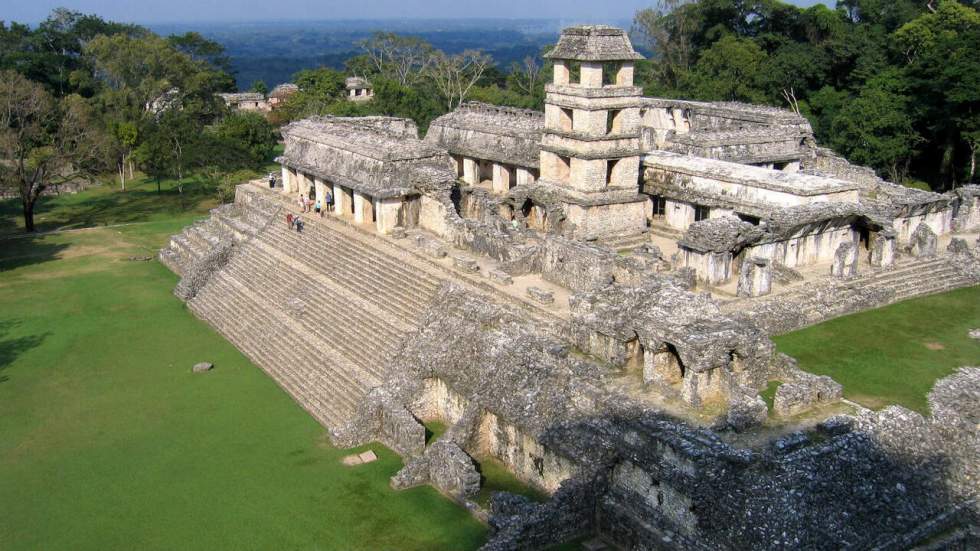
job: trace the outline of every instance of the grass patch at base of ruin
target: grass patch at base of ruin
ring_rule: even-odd
[[[980,342],[969,337],[969,330],[980,327],[980,287],[975,286],[937,295],[910,300],[882,308],[836,319],[786,335],[774,337],[779,350],[798,359],[800,368],[810,372],[831,377],[843,385],[845,397],[873,409],[897,404],[922,413],[928,413],[927,395],[937,380],[953,373],[958,367],[980,364]]]
[[[427,486],[398,492],[391,490],[387,480],[403,465],[399,456],[379,445],[368,446],[380,460],[351,469],[339,462],[348,452],[324,443],[326,431],[260,370],[212,329],[192,316],[171,292],[178,279],[157,262],[129,259],[153,255],[171,234],[203,213],[195,207],[178,213],[147,216],[136,225],[4,240],[0,245],[0,537],[4,551],[43,549],[72,551],[128,549],[153,550],[277,549],[372,550],[476,549],[485,538],[485,527],[460,507]],[[201,361],[214,362],[213,372],[192,374],[191,365]],[[73,197],[81,203],[100,193],[97,189]]]
[[[477,458],[478,466],[481,476],[481,490],[472,500],[483,507],[489,507],[491,497],[494,492],[506,492],[527,497],[533,501],[542,502],[547,500],[547,495],[543,492],[532,487],[514,476],[500,460],[487,456]]]

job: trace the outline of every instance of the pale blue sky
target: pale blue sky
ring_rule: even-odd
[[[86,13],[95,13],[111,20],[142,23],[236,21],[418,18],[536,18],[589,20],[629,19],[638,9],[654,5],[653,0],[329,0],[28,0],[0,0],[0,20],[34,23],[44,19],[53,7],[62,6]],[[796,5],[814,5],[821,0],[789,0]]]

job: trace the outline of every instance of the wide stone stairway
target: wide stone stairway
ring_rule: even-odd
[[[370,389],[382,383],[388,367],[401,342],[419,327],[420,319],[444,283],[450,282],[470,291],[523,308],[529,306],[455,271],[432,263],[383,237],[372,235],[341,220],[303,215],[305,229],[300,234],[286,224],[285,213],[290,207],[283,198],[259,189],[240,188],[237,205],[215,209],[210,219],[198,223],[173,238],[170,247],[161,253],[161,259],[179,273],[196,259],[202,258],[221,236],[236,235],[237,250],[188,303],[190,310],[217,330],[271,376],[323,425],[333,429],[344,423]]]
[[[891,268],[860,274],[856,277],[843,280],[826,279],[824,283],[806,282],[792,286],[779,293],[754,299],[736,299],[723,303],[722,312],[733,313],[746,310],[765,310],[765,304],[774,301],[796,305],[807,326],[852,313],[857,309],[879,307],[913,298],[935,294],[980,283],[955,264],[956,260],[948,255],[933,258],[913,259]],[[822,295],[830,296],[833,300],[820,300]]]

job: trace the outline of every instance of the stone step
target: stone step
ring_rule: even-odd
[[[420,277],[413,281],[400,274],[402,266],[383,259],[359,254],[357,250],[341,245],[339,240],[334,240],[335,246],[327,250],[320,244],[309,244],[308,240],[288,235],[288,229],[284,229],[287,235],[275,231],[263,234],[260,239],[277,250],[290,252],[292,256],[303,259],[306,263],[343,285],[360,289],[363,296],[384,308],[396,308],[406,319],[415,319],[426,307],[438,288],[437,284]]]
[[[343,300],[337,300],[325,293],[316,293],[317,286],[307,286],[311,294],[304,298],[304,318],[310,318],[311,330],[325,340],[335,344],[351,362],[368,371],[379,380],[383,375],[383,361],[390,352],[396,349],[406,334],[373,317],[362,317],[347,307]],[[261,295],[270,303],[278,305],[286,304],[290,299],[289,288],[296,288],[302,284],[294,278],[284,278],[281,270],[266,271],[256,262],[240,262],[239,267],[229,266],[229,272],[252,289],[262,289]],[[275,273],[271,278],[263,275]]]
[[[316,319],[310,324],[292,318],[283,308],[286,297],[275,294],[271,288],[265,287],[248,288],[239,278],[229,277],[229,282],[238,287],[240,292],[252,292],[259,303],[270,312],[267,318],[270,323],[278,323],[291,325],[299,343],[283,343],[283,346],[295,346],[301,348],[311,348],[314,352],[311,358],[324,357],[331,358],[342,367],[343,372],[349,377],[351,382],[366,390],[381,383],[380,376],[372,372],[370,358],[356,353],[349,345],[356,343],[347,343],[332,339],[325,328],[321,325],[321,320]],[[227,272],[230,277],[235,272]]]
[[[620,236],[602,239],[598,241],[599,244],[617,251],[630,250],[652,242],[650,233],[643,233],[641,234],[635,234],[627,236]]]
[[[320,420],[331,426],[337,426],[353,411],[358,400],[365,395],[368,389],[363,383],[352,378],[340,368],[336,367],[339,361],[314,344],[309,335],[297,333],[293,324],[283,323],[280,317],[251,298],[225,274],[221,272],[191,303],[192,310],[212,324],[258,365],[272,375],[291,395]]]

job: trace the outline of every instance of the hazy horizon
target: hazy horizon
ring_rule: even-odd
[[[165,3],[146,3],[127,0],[96,0],[54,1],[42,0],[30,3],[20,3],[5,8],[0,20],[35,24],[45,19],[53,8],[63,7],[115,21],[148,25],[161,24],[195,24],[275,22],[285,23],[371,20],[451,20],[484,19],[517,20],[532,19],[585,21],[589,20],[604,21],[630,19],[637,10],[655,5],[655,0],[606,0],[601,3],[595,1],[541,0],[537,2],[522,0],[498,0],[492,3],[478,0],[361,0],[357,2],[302,0],[279,0],[273,3],[266,0],[171,0]],[[834,1],[806,0],[788,0],[792,5],[809,6],[819,3],[831,5]]]

